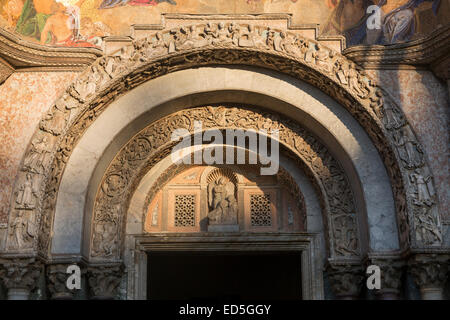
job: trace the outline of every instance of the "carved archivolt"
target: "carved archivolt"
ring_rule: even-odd
[[[28,161],[18,175],[14,193],[14,199],[26,180],[27,173],[31,173],[31,180],[36,182],[37,193],[32,195],[35,206],[25,218],[39,226],[39,247],[36,235],[18,246],[13,244],[10,237],[7,242],[7,250],[19,252],[41,250],[44,255],[48,255],[55,205],[59,186],[66,163],[74,147],[87,128],[114,99],[144,82],[168,73],[193,67],[212,65],[250,65],[275,70],[306,81],[331,96],[346,108],[366,130],[380,153],[388,171],[395,196],[401,242],[404,247],[409,245],[411,235],[415,247],[441,245],[441,227],[434,194],[429,201],[419,201],[420,187],[419,180],[409,178],[416,170],[433,185],[431,174],[419,143],[400,109],[381,88],[351,61],[314,41],[286,31],[257,26],[232,23],[211,23],[179,28],[154,34],[146,39],[134,41],[132,46],[123,48],[117,55],[101,57],[79,76],[43,118],[25,155],[25,159],[30,159],[32,152],[41,152],[45,169],[28,165],[34,161]],[[10,230],[19,213],[14,201],[11,205],[9,224]],[[44,136],[48,142],[48,149],[39,151],[37,147]],[[121,191],[110,189],[106,193],[116,193]],[[111,180],[122,179],[118,176],[110,176]],[[128,181],[117,181],[118,186]]]
[[[247,108],[218,106],[214,107],[209,106],[188,109],[165,117],[151,124],[127,143],[112,162],[105,173],[95,199],[92,228],[91,257],[98,259],[120,259],[120,245],[123,238],[124,220],[130,198],[142,175],[171,151],[174,144],[171,140],[172,133],[182,127],[194,135],[194,121],[201,121],[204,130],[243,129],[259,131],[266,128],[279,131],[279,141],[304,162],[314,176],[325,202],[324,209],[327,213],[324,218],[329,226],[327,238],[331,239],[330,248],[332,256],[358,256],[360,252],[357,222],[354,200],[348,180],[340,165],[320,142],[292,120],[270,113]],[[287,185],[291,184],[286,171],[279,177],[285,180]],[[136,152],[137,143],[145,147]],[[233,187],[236,178],[231,177],[229,181]]]

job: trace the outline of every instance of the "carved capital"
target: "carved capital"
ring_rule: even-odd
[[[448,276],[449,268],[449,255],[425,254],[427,255],[418,255],[411,259],[409,263],[409,271],[413,278],[417,286],[419,286],[422,291],[428,289],[442,289],[445,285]]]
[[[34,257],[30,259],[5,259],[0,261],[3,270],[1,274],[5,286],[8,290],[15,289],[22,289],[28,292],[32,291],[36,287],[37,281],[42,271],[43,265],[35,260]]]
[[[380,267],[381,273],[381,289],[376,291],[378,298],[384,300],[395,300],[399,298],[401,287],[402,281],[402,277],[405,266],[405,262],[397,258],[374,257],[370,259],[370,264]]]
[[[67,280],[69,276],[67,270],[68,264],[57,264],[48,266],[46,274],[47,287],[51,295],[51,299],[60,300],[68,300],[72,299],[74,294],[75,290],[69,290],[67,286]]]
[[[360,294],[364,278],[364,271],[362,265],[352,263],[348,262],[330,262],[326,268],[330,281],[331,286],[334,293],[338,299],[347,300],[353,300],[358,299]]]
[[[117,266],[108,266],[88,267],[87,271],[88,283],[90,291],[91,298],[97,300],[112,300],[116,298],[118,293],[118,289],[123,275],[124,270],[122,265]]]

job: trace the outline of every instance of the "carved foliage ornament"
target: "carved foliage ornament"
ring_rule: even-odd
[[[124,217],[133,186],[137,184],[141,171],[148,171],[151,166],[168,154],[174,144],[171,140],[171,134],[181,126],[185,127],[192,135],[194,131],[194,121],[202,121],[203,129],[240,129],[244,128],[257,131],[269,127],[279,131],[279,141],[293,151],[310,169],[318,179],[330,212],[326,218],[330,229],[328,238],[333,240],[332,254],[340,256],[355,256],[359,254],[358,233],[354,201],[350,186],[342,168],[323,145],[294,121],[277,115],[248,108],[216,106],[216,107],[207,106],[188,109],[173,114],[156,121],[136,135],[121,151],[112,162],[105,173],[95,201],[93,219],[93,235],[91,257],[101,259],[119,259]],[[235,188],[235,180],[231,175],[213,175],[209,182],[209,203],[211,217],[234,214]],[[148,140],[148,149],[142,152],[150,156],[144,159],[134,153],[137,141]],[[224,196],[228,205],[222,208],[219,204]]]
[[[367,131],[380,153],[388,171],[396,198],[397,213],[402,245],[409,245],[409,222],[413,226],[411,234],[416,246],[440,244],[439,237],[420,237],[422,222],[418,219],[407,219],[409,213],[413,217],[416,213],[415,207],[421,207],[418,203],[417,183],[407,178],[419,166],[428,172],[420,145],[399,108],[368,76],[353,63],[341,55],[312,40],[306,39],[294,33],[263,27],[230,23],[209,23],[159,32],[145,39],[135,41],[132,46],[124,47],[117,55],[101,57],[86,70],[67,90],[43,119],[25,155],[25,159],[32,159],[32,152],[38,152],[41,158],[25,163],[17,179],[22,181],[29,171],[35,177],[40,170],[45,177],[40,183],[37,205],[31,214],[36,215],[35,222],[40,225],[39,249],[48,254],[53,217],[58,188],[65,165],[77,141],[96,118],[116,97],[149,80],[171,72],[192,67],[216,64],[241,64],[258,66],[279,71],[308,82],[333,97],[347,109]],[[426,213],[433,223],[434,232],[441,234],[441,228],[435,202]],[[39,150],[37,146],[44,135],[50,143],[48,151]],[[37,241],[33,240],[15,249],[34,248]],[[48,154],[50,164],[44,169],[39,167]],[[12,203],[10,224],[18,214]],[[15,193],[20,186],[16,184]]]

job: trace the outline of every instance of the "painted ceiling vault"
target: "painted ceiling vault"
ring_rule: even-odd
[[[17,34],[24,39],[45,45],[75,47],[91,47],[100,46],[105,36],[126,36],[130,34],[130,26],[134,24],[157,24],[161,22],[161,14],[168,13],[195,14],[250,14],[273,13],[291,13],[293,25],[319,24],[320,35],[344,35],[348,46],[363,44],[390,44],[408,41],[423,37],[440,27],[448,23],[450,12],[450,0],[0,0],[0,27]],[[368,21],[373,24],[374,13],[369,8],[374,5],[381,8],[378,28],[368,27]]]

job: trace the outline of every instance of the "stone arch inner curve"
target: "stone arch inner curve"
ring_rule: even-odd
[[[435,226],[434,235],[441,232],[436,203],[437,199],[428,199],[426,204],[417,199],[417,179],[409,178],[413,174],[429,177],[431,173],[414,133],[403,116],[401,111],[383,90],[372,80],[347,59],[311,40],[296,38],[282,30],[274,30],[275,42],[265,34],[253,33],[249,27],[245,37],[251,36],[256,40],[246,44],[239,42],[241,35],[237,35],[237,41],[213,41],[210,35],[198,33],[189,44],[186,40],[181,43],[173,36],[177,31],[164,33],[162,42],[159,37],[150,37],[144,40],[135,41],[133,47],[113,57],[102,57],[85,72],[79,78],[56,103],[48,115],[43,118],[38,131],[32,140],[32,144],[47,135],[54,146],[51,159],[41,175],[33,173],[31,179],[42,185],[44,190],[35,201],[39,204],[33,212],[35,223],[41,226],[41,240],[39,249],[48,252],[49,237],[58,190],[67,160],[81,135],[112,100],[149,79],[194,66],[219,65],[251,65],[279,71],[304,80],[319,88],[342,104],[365,128],[380,153],[388,171],[394,191],[402,245],[408,245],[411,234],[414,246],[432,245],[443,240],[438,237],[423,239],[414,231],[421,220],[414,218],[418,212],[431,216]],[[38,243],[35,238],[22,248],[8,247],[11,251],[33,251]],[[27,178],[27,167],[17,176],[16,191]],[[13,220],[19,213],[13,204],[10,212]],[[200,30],[205,26],[197,25],[193,30]],[[88,79],[90,87],[83,87]],[[33,151],[29,148],[25,157]],[[287,39],[280,42],[278,37]],[[230,29],[230,37],[235,35]]]
[[[325,225],[328,231],[325,237],[329,239],[328,246],[332,257],[357,257],[361,255],[360,228],[352,191],[345,173],[339,164],[316,138],[288,119],[265,112],[258,112],[251,109],[235,107],[229,108],[220,106],[213,108],[208,106],[188,109],[168,116],[153,123],[140,132],[121,149],[104,173],[95,200],[92,218],[87,211],[86,221],[92,220],[92,235],[84,238],[90,239],[90,258],[104,260],[118,260],[122,257],[121,246],[123,239],[124,223],[130,200],[143,175],[164,158],[168,157],[175,143],[170,142],[171,133],[181,126],[192,131],[194,119],[202,121],[206,129],[216,130],[225,128],[258,130],[270,123],[280,131],[279,143],[286,147],[290,157],[297,158],[297,165],[307,171],[322,197]],[[151,139],[145,157],[140,156],[135,160],[135,145],[145,139]],[[220,109],[228,111],[230,115],[226,117],[229,121],[225,127],[220,126],[221,119],[213,114],[214,110],[221,114]],[[346,239],[350,232],[352,234],[351,239]],[[109,231],[105,226],[113,228]]]

